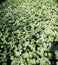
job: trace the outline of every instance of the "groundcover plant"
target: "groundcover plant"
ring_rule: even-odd
[[[58,4],[53,0],[7,0],[1,4],[0,5],[0,65],[58,65],[58,60],[57,62],[58,58]]]

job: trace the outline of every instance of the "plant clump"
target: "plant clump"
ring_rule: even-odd
[[[55,52],[56,57],[54,59],[56,58],[58,61],[58,51],[57,47],[56,49],[53,48],[55,48],[53,45],[54,40],[55,42],[58,41],[58,6],[57,3],[54,2],[54,0],[7,0],[6,2],[1,4],[0,7],[0,64],[3,65],[51,65],[52,62],[50,61],[53,61],[53,52],[54,54]],[[58,63],[56,60],[54,63],[56,62],[57,65]],[[58,45],[58,42],[54,44]],[[54,50],[54,52],[52,51]]]

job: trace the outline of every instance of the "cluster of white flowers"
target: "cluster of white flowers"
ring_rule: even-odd
[[[3,65],[6,63],[7,63],[9,57],[10,57],[11,63],[11,65],[50,65],[51,63],[52,56],[51,49],[54,50],[52,49],[53,43],[52,45],[53,41],[58,41],[58,5],[53,1],[55,0],[10,0],[6,1],[7,2],[1,4],[0,7],[0,63],[3,63]],[[56,59],[58,59],[58,47],[55,51]],[[58,62],[57,63],[58,65]]]

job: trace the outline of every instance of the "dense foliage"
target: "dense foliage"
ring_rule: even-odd
[[[3,65],[51,65],[51,63],[55,64],[55,61],[57,65],[58,64],[57,59],[58,61],[58,41],[57,43],[58,39],[58,4],[54,2],[56,1],[53,0],[7,0],[7,1],[1,4],[0,7],[0,64]],[[54,52],[55,58],[53,55]],[[55,46],[56,44],[56,48]]]

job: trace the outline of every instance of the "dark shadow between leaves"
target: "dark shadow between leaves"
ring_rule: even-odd
[[[56,64],[58,60],[57,56],[58,56],[58,54],[57,53],[58,53],[58,41],[54,41],[51,46],[51,47],[52,59],[49,61],[51,61],[51,65],[58,65]],[[56,54],[56,50],[57,52]]]
[[[1,4],[7,0],[0,0],[0,4]]]

